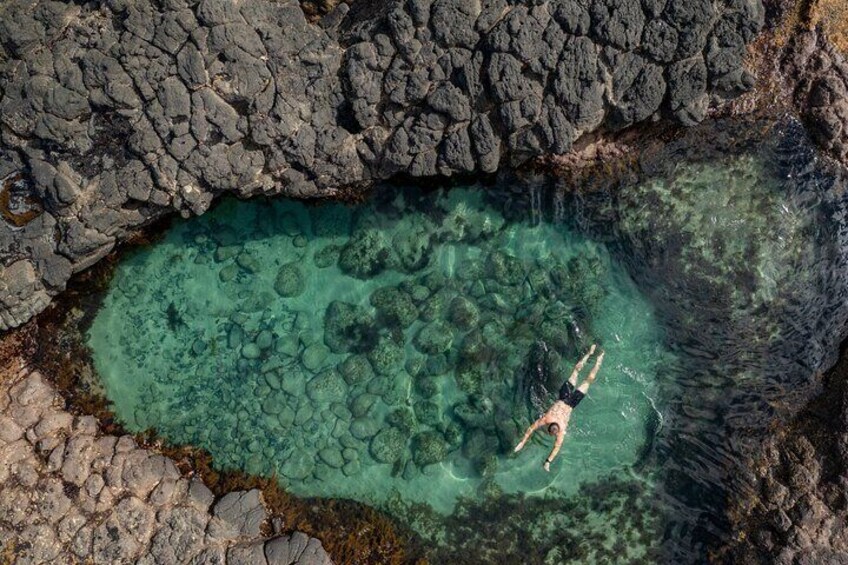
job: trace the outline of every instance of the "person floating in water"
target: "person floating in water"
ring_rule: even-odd
[[[523,438],[515,448],[515,452],[521,451],[536,429],[546,425],[548,433],[556,436],[555,444],[544,464],[545,471],[550,471],[550,465],[560,450],[572,411],[584,397],[589,387],[595,379],[604,357],[605,353],[601,351],[588,377],[577,388],[577,378],[584,365],[595,351],[597,347],[593,344],[588,352],[575,366],[568,380],[563,385],[559,393],[559,399],[552,405],[548,411],[528,428]]]

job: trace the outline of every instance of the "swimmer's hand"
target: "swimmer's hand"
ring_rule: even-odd
[[[522,440],[519,444],[518,443],[514,449],[514,453],[516,453],[523,449],[524,445],[525,447],[526,441],[524,440]]]
[[[546,461],[543,466],[543,467],[546,472],[550,472],[550,462],[548,461]]]

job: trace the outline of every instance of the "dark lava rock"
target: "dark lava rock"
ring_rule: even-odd
[[[577,138],[598,128],[614,129],[662,116],[690,125],[705,117],[710,95],[731,96],[751,86],[751,78],[742,68],[743,49],[763,24],[764,11],[760,0],[557,0],[474,2],[459,0],[379,0],[348,5],[322,0],[320,10],[333,9],[317,23],[310,23],[297,1],[259,0],[241,5],[214,0],[156,3],[128,0],[111,3],[11,0],[0,5],[1,93],[0,179],[27,177],[16,184],[15,202],[28,202],[26,215],[17,204],[0,215],[0,329],[19,325],[44,308],[74,274],[97,262],[136,229],[176,210],[185,216],[203,213],[220,194],[331,197],[342,187],[362,187],[397,174],[421,177],[495,172],[502,163],[516,165],[543,154],[568,152]],[[800,98],[811,101],[810,122],[835,153],[844,152],[842,111],[826,109],[840,88],[837,78],[816,78],[798,90]],[[387,244],[362,233],[340,253],[339,265],[352,276],[368,277],[385,267]],[[399,266],[414,270],[427,258],[426,247],[408,247]]]

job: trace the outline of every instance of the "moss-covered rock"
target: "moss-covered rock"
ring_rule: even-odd
[[[306,390],[307,394],[312,401],[319,403],[327,403],[333,401],[341,401],[346,398],[347,386],[339,373],[334,369],[330,369],[325,371],[314,377],[307,383]]]
[[[431,260],[432,253],[431,236],[435,228],[430,221],[417,216],[409,216],[418,220],[412,225],[405,226],[397,231],[392,239],[392,249],[397,259],[397,266],[405,272],[412,273],[418,271],[428,266]]]
[[[419,331],[414,340],[415,347],[424,354],[433,355],[441,354],[447,352],[450,348],[453,342],[453,333],[449,325],[440,321],[436,321],[425,326]]]
[[[479,310],[475,304],[467,298],[462,296],[456,296],[451,302],[449,307],[448,316],[449,321],[457,328],[462,331],[467,331],[476,327],[479,322]]]
[[[483,372],[479,365],[473,364],[464,364],[455,371],[455,379],[459,388],[468,395],[478,395],[481,391],[481,386],[483,379]]]
[[[347,357],[343,362],[338,365],[338,369],[347,383],[351,386],[371,380],[375,376],[370,363],[364,354],[355,354]]]
[[[408,294],[394,287],[383,287],[371,293],[370,302],[377,310],[379,320],[387,325],[399,327],[404,329],[409,327],[418,317],[418,309]]]
[[[396,344],[390,338],[382,337],[372,350],[368,352],[368,358],[375,372],[380,375],[393,375],[403,368],[404,362],[404,350]]]
[[[426,376],[416,380],[416,390],[422,397],[428,399],[436,396],[439,392],[438,382],[436,378],[428,376]]]
[[[397,428],[402,432],[408,435],[418,427],[413,413],[411,409],[407,407],[400,407],[389,413],[386,417],[386,423]]]
[[[357,396],[350,404],[350,410],[353,417],[358,418],[366,416],[379,397],[369,393],[364,393]]]
[[[413,461],[420,467],[440,462],[447,458],[449,451],[449,445],[442,434],[436,431],[426,431],[416,435],[413,440]]]
[[[274,290],[281,296],[286,298],[299,296],[305,289],[305,278],[300,266],[296,263],[292,262],[284,265],[279,270],[274,283]]]
[[[525,278],[525,272],[521,261],[515,257],[506,254],[500,251],[496,251],[491,253],[487,259],[487,264],[486,271],[489,276],[494,279],[500,284],[508,286],[516,286],[522,283]]]
[[[371,440],[369,450],[373,458],[377,461],[383,463],[393,463],[400,459],[406,447],[407,440],[405,435],[401,431],[394,427],[388,427],[377,433]]]
[[[343,272],[351,276],[362,279],[371,278],[383,271],[388,264],[391,253],[386,240],[382,232],[375,229],[357,230],[341,251],[339,258],[339,266]]]
[[[436,403],[429,400],[425,400],[414,403],[414,410],[416,418],[420,423],[431,426],[438,426],[441,422],[441,412],[438,405]]]
[[[317,268],[326,268],[335,264],[338,260],[341,249],[338,245],[331,244],[323,247],[315,252],[313,256],[313,262]]]
[[[369,350],[377,341],[377,329],[374,319],[369,313],[359,306],[339,301],[334,301],[326,309],[324,319],[324,342],[334,353],[361,352]]]

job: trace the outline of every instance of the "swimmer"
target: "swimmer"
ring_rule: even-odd
[[[569,378],[562,387],[559,393],[559,398],[548,411],[528,428],[522,440],[515,448],[515,452],[521,451],[536,429],[545,426],[549,434],[556,436],[554,447],[543,466],[546,471],[550,471],[550,464],[557,455],[561,447],[568,424],[573,410],[579,403],[585,395],[589,387],[595,379],[604,357],[605,353],[601,351],[588,377],[577,387],[577,379],[580,372],[596,349],[594,343],[588,352],[575,366]]]

